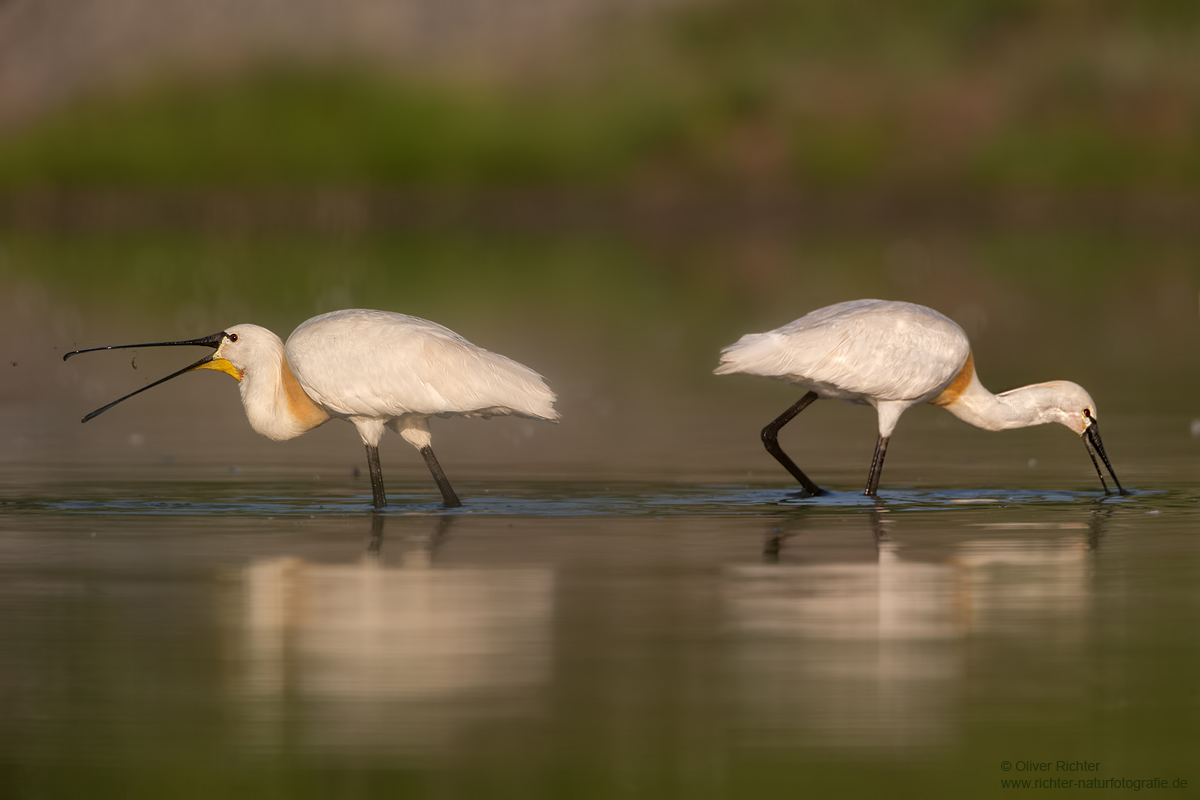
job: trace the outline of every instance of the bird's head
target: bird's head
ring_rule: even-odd
[[[1047,390],[1047,396],[1050,401],[1044,411],[1046,418],[1064,425],[1082,437],[1106,492],[1108,490],[1095,455],[1100,457],[1121,494],[1125,493],[1106,454],[1099,432],[1096,405],[1090,395],[1080,385],[1067,381],[1053,381],[1039,386]]]
[[[1082,438],[1107,494],[1108,489],[1096,458],[1097,453],[1112,477],[1119,492],[1126,495],[1108,459],[1101,440],[1098,427],[1096,405],[1090,395],[1079,385],[1066,381],[1053,381],[1019,388],[998,395],[1015,400],[1020,397],[1020,404],[1032,412],[1033,424],[1055,422],[1064,425]]]
[[[1078,435],[1084,435],[1088,428],[1094,424],[1097,416],[1096,404],[1086,390],[1077,384],[1067,381],[1051,381],[1037,386],[1044,389],[1045,406],[1042,412],[1049,421],[1057,422],[1067,427]]]
[[[281,343],[278,337],[270,331],[260,326],[252,324],[239,324],[229,328],[222,333],[222,338],[209,362],[195,368],[207,368],[225,372],[240,381],[262,364],[278,364]]]
[[[265,349],[271,344],[278,348],[280,342],[272,333],[256,325],[242,324],[199,339],[107,346],[74,351],[64,355],[64,361],[77,354],[102,350],[174,346],[202,346],[214,348],[213,353],[182,369],[143,387],[85,416],[83,423],[129,398],[146,390],[191,371],[203,369],[209,369],[224,372],[241,381],[252,366],[265,356]]]

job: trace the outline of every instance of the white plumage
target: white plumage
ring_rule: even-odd
[[[778,430],[815,399],[829,397],[876,407],[879,421],[879,439],[865,494],[875,495],[887,444],[901,414],[913,405],[928,402],[942,407],[971,424],[991,431],[1057,422],[1084,436],[1090,451],[1094,445],[1116,481],[1099,438],[1094,401],[1081,386],[1064,381],[1036,384],[996,395],[984,388],[976,375],[969,340],[960,326],[935,310],[911,303],[870,299],[845,302],[819,309],[773,331],[748,334],[723,350],[715,374],[745,373],[783,380],[808,390],[804,397],[761,432],[765,446],[811,495],[822,492],[783,452],[776,441]]]
[[[962,370],[971,348],[961,327],[935,310],[909,303],[877,300],[857,300],[821,308],[771,332],[745,335],[738,342],[724,349],[716,374],[739,372],[781,379],[817,392],[818,396],[872,404],[897,402],[909,405],[929,400],[947,387]],[[921,359],[910,358],[911,353],[922,353]]]
[[[552,405],[556,398],[538,373],[515,361],[477,346],[445,327],[417,317],[381,311],[342,310],[315,317],[299,325],[286,342],[286,355],[298,380],[314,402],[336,416],[393,419],[407,415],[448,417],[514,415],[545,420],[559,419]]]

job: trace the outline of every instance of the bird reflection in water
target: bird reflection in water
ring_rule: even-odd
[[[1110,509],[1063,521],[981,522],[950,533],[951,541],[923,530],[878,502],[854,529],[844,526],[845,515],[822,514],[820,509],[800,508],[775,519],[766,536],[762,564],[726,567],[722,579],[722,599],[734,644],[730,649],[740,725],[750,744],[787,742],[827,749],[941,749],[956,741],[960,706],[971,692],[973,650],[965,645],[969,635],[981,633],[1046,653],[1066,655],[1083,647],[1091,603],[1091,556],[1100,541]]]
[[[436,515],[437,521],[431,531],[422,531],[414,526],[402,542],[404,547],[401,564],[406,567],[427,567],[432,565],[434,554],[444,541],[454,520],[454,516],[444,515]],[[372,513],[371,531],[366,552],[366,559],[379,560],[382,556],[384,536],[385,515],[377,511]]]
[[[765,538],[763,553],[765,563],[779,563],[781,554],[788,539],[800,533],[803,529],[806,517],[810,509],[800,508],[769,530]],[[874,507],[869,515],[870,527],[876,546],[887,540],[885,517],[887,511],[884,501],[875,498]]]
[[[554,571],[543,567],[484,568],[435,565],[435,554],[453,523],[449,517],[374,516],[365,554],[352,563],[318,563],[288,556],[256,562],[242,571],[232,607],[242,634],[234,692],[245,718],[246,746],[271,749],[297,745],[317,752],[424,751],[444,748],[482,721],[531,712],[551,671]],[[400,552],[398,565],[383,548],[385,524]]]

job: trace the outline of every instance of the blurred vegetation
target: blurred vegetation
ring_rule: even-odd
[[[616,173],[657,141],[670,124],[661,110],[646,112],[630,99],[619,120],[605,121],[604,113],[593,106],[551,96],[503,96],[460,87],[422,88],[393,83],[374,73],[349,70],[320,73],[274,67],[234,82],[205,85],[182,81],[164,82],[121,97],[96,99],[70,109],[6,143],[0,151],[0,180],[14,186],[58,185],[77,186],[232,187],[350,185],[474,186],[552,181],[593,182]]]
[[[598,236],[420,232],[393,232],[341,237],[318,233],[227,235],[152,233],[70,235],[8,234],[0,251],[0,282],[35,307],[72,310],[72,322],[55,334],[53,345],[66,348],[94,343],[95,330],[78,319],[109,320],[110,336],[166,339],[199,336],[238,322],[256,322],[284,335],[307,317],[339,308],[381,307],[434,319],[500,352],[537,353],[547,371],[613,380],[623,386],[690,386],[709,393],[716,352],[745,332],[774,328],[813,308],[855,297],[884,297],[918,302],[939,309],[961,324],[971,338],[984,384],[998,390],[1049,377],[1077,380],[1108,399],[1108,408],[1144,406],[1144,386],[1153,385],[1158,409],[1193,409],[1200,373],[1176,367],[1200,359],[1200,337],[1195,336],[1198,294],[1193,237],[1116,231],[1041,234],[946,231],[921,237],[853,232],[783,238],[720,235],[668,242]]]
[[[163,187],[453,187],[534,186],[655,188],[660,185],[953,190],[1179,190],[1200,186],[1200,4],[1162,0],[1123,4],[1017,0],[921,0],[893,5],[824,0],[743,0],[700,4],[633,30],[608,30],[581,58],[528,80],[479,85],[400,81],[360,67],[320,70],[275,64],[223,81],[157,77],[144,85],[85,100],[0,139],[0,185],[10,188]]]

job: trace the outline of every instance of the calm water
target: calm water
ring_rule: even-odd
[[[363,481],[125,481],[97,476],[5,492],[0,518],[0,797],[358,797],[381,793],[436,797],[771,797],[801,795],[1003,796],[1000,779],[1031,777],[1000,763],[1097,761],[1097,773],[1043,772],[1041,778],[1181,778],[1195,787],[1200,675],[1200,493],[1192,483],[1139,487],[1127,498],[1039,485],[976,489],[898,488],[875,503],[850,493],[800,500],[784,484],[562,481],[466,481],[463,510],[442,513],[424,481],[392,482],[392,507],[373,516]]]

